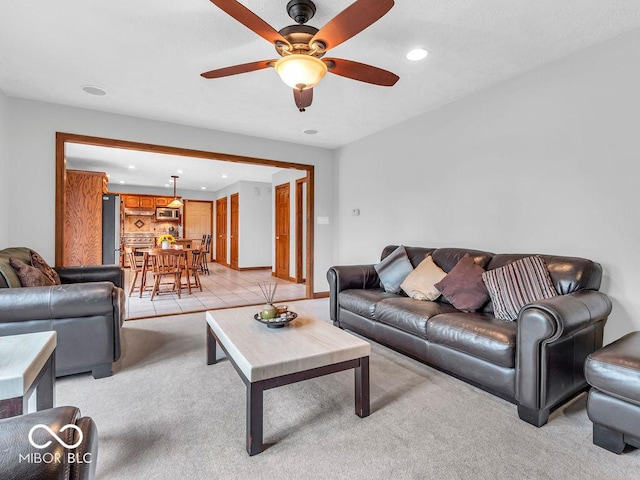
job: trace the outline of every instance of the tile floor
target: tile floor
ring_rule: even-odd
[[[129,298],[128,293],[131,278],[128,269],[125,269],[125,293],[127,301],[126,320],[163,315],[202,311],[217,308],[235,307],[249,305],[263,305],[265,301],[257,284],[272,283],[276,281],[269,270],[236,271],[215,263],[209,263],[209,275],[204,274],[200,275],[203,291],[192,289],[191,295],[183,286],[182,299],[178,299],[177,293],[165,293],[158,295],[151,302],[149,291],[144,292],[141,299],[136,289]],[[293,283],[278,279],[278,285],[275,300],[281,302],[305,298],[305,285]],[[151,284],[151,275],[147,279],[147,285]]]

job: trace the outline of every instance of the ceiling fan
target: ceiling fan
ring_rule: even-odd
[[[219,78],[273,67],[287,85],[293,88],[294,100],[297,107],[302,112],[311,105],[313,97],[313,89],[327,72],[352,79],[380,86],[392,86],[400,79],[394,73],[369,65],[349,60],[334,58],[322,58],[329,49],[333,48],[356,35],[385,15],[394,5],[394,0],[357,0],[320,29],[305,24],[313,17],[316,11],[316,5],[310,0],[290,0],[286,7],[288,15],[298,24],[288,26],[277,31],[254,13],[236,0],[210,0],[213,4],[274,45],[280,59],[265,60],[212,70],[201,74],[205,79]]]

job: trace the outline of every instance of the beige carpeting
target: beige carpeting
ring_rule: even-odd
[[[375,343],[371,355],[371,416],[362,420],[353,413],[353,372],[345,372],[266,391],[264,437],[269,448],[253,458],[245,452],[245,387],[228,360],[207,367],[205,359],[205,314],[189,314],[126,322],[123,331],[124,354],[113,377],[97,380],[86,374],[57,379],[57,405],[75,405],[95,420],[99,431],[98,478],[106,480],[133,479],[533,479],[631,479],[640,476],[640,449],[618,456],[592,445],[591,424],[586,416],[584,395],[552,415],[549,424],[539,429],[518,420],[515,406]],[[328,299],[305,301],[305,311],[313,311],[328,320]]]

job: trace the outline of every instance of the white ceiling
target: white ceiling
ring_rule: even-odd
[[[216,80],[203,79],[199,73],[221,67],[278,57],[271,45],[206,0],[121,0],[99,1],[75,0],[1,0],[0,5],[0,89],[8,95],[330,148],[341,146],[526,71],[629,30],[640,27],[640,0],[399,0],[387,15],[357,36],[331,50],[329,55],[375,65],[400,75],[400,80],[393,88],[379,87],[328,74],[314,90],[314,104],[302,114],[294,106],[291,90],[269,69]],[[286,0],[242,0],[243,4],[277,29],[293,23],[285,11]],[[316,0],[317,14],[308,24],[320,27],[353,2],[349,0]],[[403,56],[414,46],[426,47],[430,55],[421,62],[411,63]],[[81,90],[81,85],[96,85],[107,90],[107,96],[90,96]],[[317,129],[318,135],[304,135],[305,129]]]
[[[158,194],[164,190],[168,194],[173,194],[173,184],[172,175],[180,176],[176,181],[178,196],[184,196],[186,191],[214,192],[242,180],[271,183],[273,174],[282,170],[282,168],[197,158],[90,145],[65,143],[65,155],[67,168],[72,169],[103,172],[109,175],[110,191],[126,191],[130,185],[153,188]]]

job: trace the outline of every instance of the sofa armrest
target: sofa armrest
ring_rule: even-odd
[[[327,273],[327,278],[330,288],[330,317],[335,323],[338,319],[338,293],[344,290],[351,289],[371,289],[380,287],[380,280],[373,264],[367,265],[332,266]]]
[[[123,268],[117,265],[91,265],[87,266],[78,266],[56,267],[55,269],[59,276],[63,284],[77,283],[98,282],[108,281],[113,283],[117,287],[123,288],[124,284],[124,272]]]
[[[516,398],[521,406],[534,410],[540,410],[552,408],[559,397],[571,390],[578,391],[585,385],[583,366],[587,356],[602,346],[602,335],[604,326],[612,307],[610,299],[603,293],[593,290],[583,290],[549,299],[541,300],[527,305],[520,311],[518,319],[517,350],[516,366],[517,374]]]
[[[124,315],[121,289],[106,281],[105,282],[79,283],[37,287],[7,288],[0,290],[0,328],[7,323],[26,321],[65,319],[79,317],[108,316],[112,315],[121,319]]]

